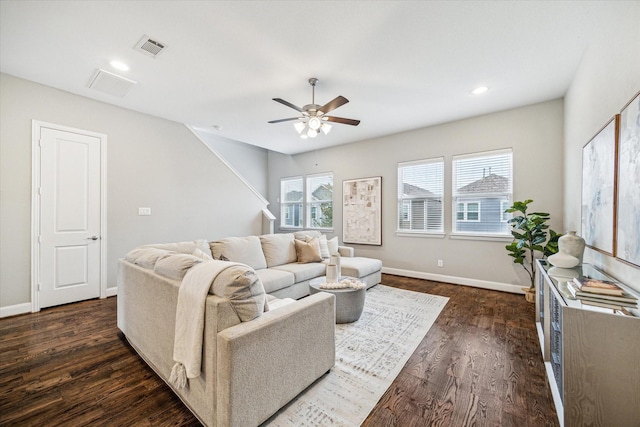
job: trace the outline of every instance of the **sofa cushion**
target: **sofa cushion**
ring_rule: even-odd
[[[246,322],[254,319],[262,315],[264,311],[268,310],[266,295],[263,285],[255,270],[246,265],[234,265],[225,269],[216,276],[211,286],[210,292],[222,298],[228,299],[231,305],[241,321]]]
[[[260,240],[257,236],[249,236],[245,237],[231,237],[216,241],[210,242],[211,253],[215,259],[221,259],[221,254],[229,261],[246,264],[256,270],[266,268],[267,264],[261,247]]]
[[[331,254],[329,250],[328,243],[326,235],[323,234],[316,230],[306,230],[302,231],[298,231],[294,233],[295,239],[301,240],[307,242],[313,238],[319,238],[320,254],[323,259],[329,259]],[[337,243],[337,236],[336,238],[335,238]]]
[[[274,269],[259,269],[261,270],[256,270],[256,272],[263,284],[266,293],[271,293],[290,286],[295,283],[295,277],[293,273]]]
[[[155,263],[154,272],[165,277],[175,280],[181,281],[184,277],[187,271],[195,265],[203,261],[202,259],[192,255],[177,253],[166,256],[160,259]]]
[[[294,236],[291,232],[284,234],[271,234],[259,236],[268,268],[275,266],[295,262],[297,261],[296,251],[294,243]]]
[[[124,256],[127,261],[148,269],[154,269],[157,261],[172,254],[176,254],[176,252],[157,248],[149,246],[135,248]]]
[[[324,275],[326,270],[326,265],[322,263],[308,263],[304,264],[294,263],[282,265],[271,268],[274,270],[280,270],[286,272],[292,273],[294,275],[296,283],[305,281],[320,276]]]
[[[300,263],[321,262],[322,258],[320,255],[320,250],[319,239],[314,237],[307,242],[300,240],[296,239],[294,240],[296,253],[297,257],[297,262]]]
[[[341,274],[344,276],[348,276],[360,278],[381,270],[383,261],[376,259],[361,257],[341,257]]]

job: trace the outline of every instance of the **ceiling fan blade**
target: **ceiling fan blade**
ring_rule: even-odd
[[[346,98],[342,96],[339,96],[334,99],[318,109],[320,111],[324,113],[325,114],[349,102],[350,101]]]
[[[273,98],[273,100],[291,108],[295,109],[295,110],[300,112],[304,112],[304,110],[299,107],[294,105],[289,102],[279,98]]]
[[[344,124],[355,126],[357,126],[360,122],[360,120],[351,119],[332,116],[323,116],[323,119],[327,119],[327,121]]]
[[[269,123],[277,123],[289,121],[297,120],[301,119],[298,117],[291,117],[293,118],[289,118],[274,120],[267,122]]]

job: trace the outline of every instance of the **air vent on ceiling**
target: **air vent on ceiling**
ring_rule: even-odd
[[[123,98],[137,82],[125,78],[101,69],[99,69],[89,83],[89,88],[97,90],[106,94]]]
[[[167,48],[165,44],[152,39],[148,36],[144,35],[140,40],[134,47],[134,49],[144,54],[155,58]]]

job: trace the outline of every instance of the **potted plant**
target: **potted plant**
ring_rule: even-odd
[[[511,233],[515,240],[506,246],[509,256],[513,258],[513,262],[521,265],[530,277],[530,288],[523,288],[527,301],[533,302],[535,298],[535,263],[536,255],[546,257],[558,252],[558,240],[562,235],[550,229],[546,222],[550,219],[549,213],[537,212],[527,213],[528,206],[534,200],[528,199],[524,201],[517,201],[504,212],[516,214],[508,221],[511,227]]]

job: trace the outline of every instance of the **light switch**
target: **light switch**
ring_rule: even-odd
[[[151,208],[149,207],[139,207],[138,210],[138,215],[141,216],[150,216],[151,214]]]

